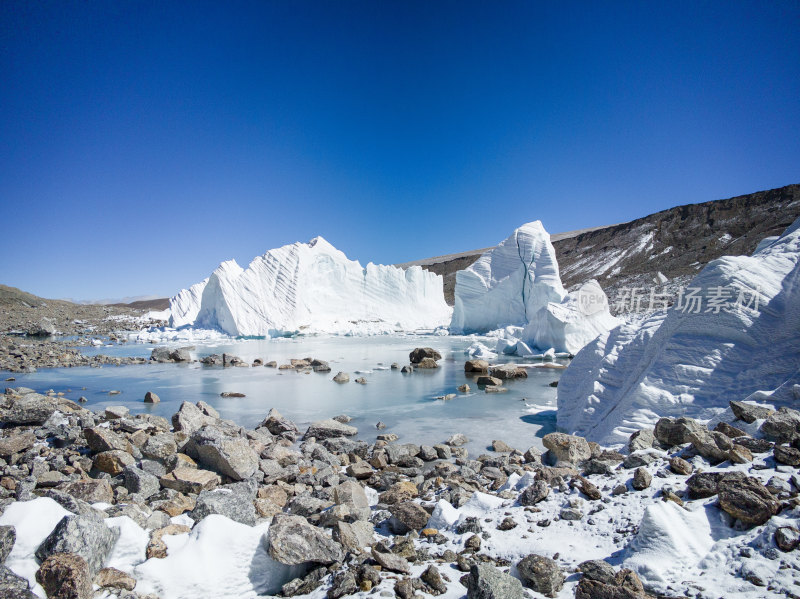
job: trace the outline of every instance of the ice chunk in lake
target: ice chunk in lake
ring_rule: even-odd
[[[560,380],[558,387],[558,426],[565,431],[583,436],[603,444],[623,443],[634,430],[652,427],[660,416],[691,416],[705,421],[726,410],[729,400],[743,400],[757,391],[778,390],[770,396],[771,404],[790,405],[795,401],[793,390],[800,380],[800,223],[799,218],[777,239],[760,244],[752,256],[726,256],[710,262],[690,283],[680,305],[653,314],[639,323],[625,324],[601,335],[579,352]],[[688,294],[693,288],[703,304],[687,307]]]
[[[232,260],[222,263],[207,280],[179,293],[171,301],[173,325],[217,329],[234,336],[277,336],[296,332],[354,334],[384,333],[399,330],[435,329],[447,324],[452,312],[444,300],[442,277],[415,265],[407,269],[369,263],[365,268],[357,261],[351,260],[320,236],[307,243],[296,243],[271,250],[253,260],[245,270]]]

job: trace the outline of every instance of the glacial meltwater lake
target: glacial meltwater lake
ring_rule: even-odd
[[[40,393],[52,389],[74,400],[85,395],[89,410],[112,405],[125,405],[132,413],[149,412],[169,419],[183,401],[205,401],[219,411],[222,416],[250,429],[258,424],[272,407],[296,422],[301,431],[312,421],[347,413],[359,431],[358,438],[371,442],[381,432],[398,434],[401,442],[435,444],[458,432],[469,436],[468,451],[474,458],[487,450],[493,440],[499,439],[523,451],[532,446],[541,447],[541,436],[555,429],[556,389],[549,385],[560,378],[563,369],[528,367],[529,378],[504,382],[507,393],[485,393],[475,385],[475,377],[464,374],[465,351],[476,337],[395,335],[366,337],[319,336],[276,339],[227,339],[195,344],[194,358],[225,353],[237,355],[250,364],[255,358],[285,364],[292,358],[314,357],[329,362],[332,372],[303,374],[295,371],[263,367],[208,367],[199,363],[130,365],[117,367],[44,369],[32,374],[15,374],[16,381],[7,385],[31,387]],[[439,368],[405,374],[389,368],[392,363],[407,364],[409,351],[419,346],[436,348],[442,355]],[[154,344],[128,343],[114,346],[81,348],[81,352],[123,356],[150,356]],[[541,360],[502,355],[490,363],[543,364]],[[162,402],[154,405],[142,403],[146,391],[158,393]],[[351,383],[339,384],[331,380],[338,371],[350,373]],[[244,392],[245,398],[221,398],[221,392]],[[456,388],[464,383],[471,385],[471,393],[457,393]],[[456,392],[456,397],[448,402],[434,398]],[[353,382],[361,375],[369,381],[364,385]],[[387,429],[378,432],[375,426],[381,420]],[[122,391],[117,395],[108,395],[111,390]],[[168,344],[176,348],[186,344]]]

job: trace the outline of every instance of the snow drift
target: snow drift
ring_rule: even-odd
[[[633,431],[652,426],[661,416],[689,416],[704,420],[710,419],[727,409],[729,400],[768,399],[775,404],[791,404],[799,399],[800,369],[800,222],[799,218],[778,238],[761,244],[752,256],[724,257],[710,262],[688,286],[704,292],[706,298],[725,292],[731,294],[730,301],[718,310],[707,302],[698,310],[675,307],[655,313],[640,323],[622,325],[600,336],[578,353],[560,380],[558,388],[558,424],[560,428],[603,444],[624,443]]]
[[[567,293],[561,282],[555,251],[548,234],[539,220],[521,226],[499,245],[483,254],[474,264],[456,274],[455,303],[451,326],[451,332],[470,333],[482,333],[510,326],[523,326],[522,342],[527,346],[575,353],[599,334],[612,328],[620,322],[610,314],[606,296],[596,281],[591,280],[575,293]]]
[[[369,263],[365,268],[357,261],[351,260],[320,236],[307,243],[296,243],[271,250],[253,260],[245,270],[232,260],[222,263],[207,280],[182,291],[171,300],[172,325],[217,329],[234,336],[276,336],[300,331],[341,333],[399,329],[404,330],[431,329],[446,325],[450,317],[450,309],[444,301],[442,277],[416,266],[406,269]]]

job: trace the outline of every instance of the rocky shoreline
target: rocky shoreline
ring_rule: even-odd
[[[496,439],[491,453],[469,457],[464,436],[456,433],[440,444],[405,444],[390,432],[381,433],[373,444],[361,440],[345,415],[312,423],[304,432],[273,409],[252,431],[223,418],[208,404],[184,402],[170,420],[113,406],[94,413],[69,400],[9,387],[0,400],[0,564],[0,596],[14,598],[32,598],[31,583],[38,582],[49,597],[80,599],[117,596],[126,599],[181,596],[152,572],[178,555],[174,538],[201,545],[204,531],[217,526],[256,534],[267,579],[259,594],[337,598],[351,595],[407,598],[425,596],[512,599],[543,596],[588,598],[713,597],[719,588],[691,575],[660,584],[655,576],[636,575],[637,555],[653,562],[653,542],[661,537],[657,513],[679,523],[709,512],[731,530],[734,560],[715,574],[742,586],[744,596],[798,596],[800,488],[800,412],[731,402],[730,422],[720,422],[712,430],[689,418],[659,420],[654,430],[634,432],[627,448],[615,451],[564,433],[550,433],[542,439],[546,451],[515,449]],[[23,526],[40,510],[60,513],[39,539],[21,538],[9,521]],[[140,537],[139,554],[120,561],[120,548]],[[486,376],[481,360],[465,364],[465,377]],[[409,357],[436,361],[423,347]],[[29,572],[33,579],[18,576],[9,566]],[[655,566],[650,563],[637,570],[648,574]]]

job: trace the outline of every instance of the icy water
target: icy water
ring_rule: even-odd
[[[51,389],[64,392],[72,400],[85,395],[88,409],[96,409],[111,405],[124,405],[134,413],[148,412],[169,418],[183,401],[206,401],[224,417],[250,428],[258,424],[273,406],[302,429],[312,421],[343,414],[351,416],[362,440],[374,441],[377,421],[386,423],[386,431],[398,434],[401,442],[435,444],[460,431],[470,437],[470,455],[483,454],[494,439],[500,439],[521,450],[541,445],[541,437],[555,428],[556,389],[548,384],[559,379],[562,370],[550,368],[528,368],[529,379],[505,382],[509,392],[491,395],[479,390],[471,377],[464,374],[463,365],[468,356],[463,351],[476,339],[467,337],[409,336],[379,336],[375,337],[312,337],[289,339],[228,340],[197,345],[194,357],[224,352],[236,355],[250,363],[256,358],[286,364],[290,358],[315,357],[329,362],[333,372],[304,374],[264,367],[236,368],[207,367],[199,364],[150,364],[118,367],[55,369],[16,375],[15,386],[27,386],[41,392]],[[393,363],[408,364],[408,353],[417,346],[431,346],[443,354],[439,369],[405,374],[387,369]],[[149,356],[154,345],[124,344],[115,347],[81,348],[86,353]],[[159,394],[162,403],[152,405],[142,403],[146,390]],[[351,383],[337,384],[331,380],[338,370],[350,373]],[[542,363],[536,360],[502,357],[492,362]],[[245,398],[221,398],[222,391],[246,393]],[[466,382],[473,388],[469,395],[456,392],[456,387]],[[458,394],[451,402],[433,399],[450,393]],[[365,386],[351,381],[362,375],[369,381]],[[111,390],[122,391],[120,395],[108,395]]]

